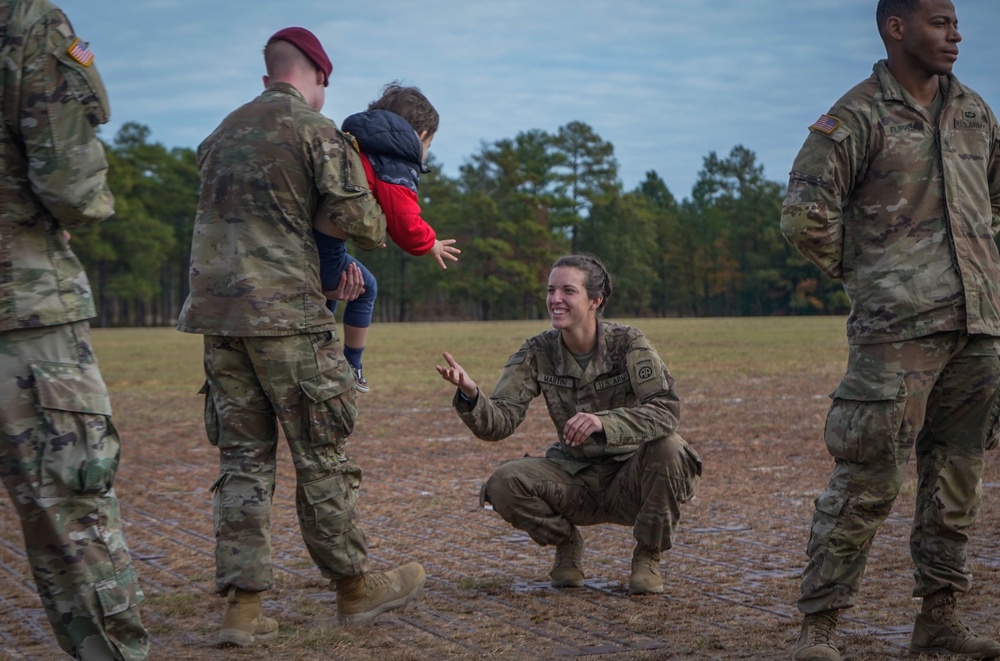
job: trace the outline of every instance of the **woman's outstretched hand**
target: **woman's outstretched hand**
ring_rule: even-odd
[[[435,365],[436,369],[443,379],[454,385],[469,399],[475,399],[478,393],[478,386],[468,375],[465,370],[461,367],[447,351],[442,354],[448,366]]]

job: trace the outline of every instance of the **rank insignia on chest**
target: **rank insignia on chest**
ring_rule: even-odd
[[[823,133],[830,136],[840,125],[840,120],[832,116],[823,113],[816,122],[809,127],[809,128]]]
[[[90,66],[95,58],[94,54],[89,48],[89,44],[83,42],[77,37],[72,44],[66,51],[71,57],[82,65],[86,67]]]

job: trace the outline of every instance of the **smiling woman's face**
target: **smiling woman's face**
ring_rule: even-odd
[[[585,323],[592,326],[596,317],[596,312],[600,299],[589,299],[584,285],[585,273],[579,269],[567,266],[553,268],[549,277],[546,301],[553,327],[560,330],[568,330]]]

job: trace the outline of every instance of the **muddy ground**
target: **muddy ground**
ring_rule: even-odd
[[[288,453],[283,448],[273,518],[275,589],[266,594],[266,610],[280,621],[281,635],[252,649],[220,650],[211,646],[225,603],[212,593],[213,557],[210,486],[217,471],[217,455],[204,439],[198,398],[165,396],[154,401],[118,391],[112,394],[126,448],[117,485],[137,570],[147,597],[142,614],[152,634],[152,659],[286,659],[429,660],[477,658],[520,659],[581,657],[595,659],[788,659],[800,619],[794,606],[813,500],[833,465],[822,446],[820,428],[837,375],[683,382],[683,433],[701,453],[706,467],[696,500],[685,507],[678,541],[662,563],[666,585],[663,595],[631,597],[625,588],[632,545],[630,530],[610,525],[585,528],[587,582],[583,589],[554,590],[546,582],[553,550],[539,547],[477,503],[479,484],[502,459],[540,452],[550,441],[550,423],[538,401],[516,437],[495,445],[474,440],[448,406],[448,389],[427,395],[428,409],[375,390],[361,398],[361,418],[350,449],[365,470],[361,504],[374,567],[384,569],[412,559],[422,562],[429,577],[419,602],[381,617],[368,629],[341,629],[335,625],[335,597],[309,559],[298,534]],[[877,536],[859,606],[842,617],[842,649],[845,660],[913,658],[904,652],[918,604],[910,596],[912,582],[907,543],[914,496],[912,476],[890,517]],[[55,645],[31,583],[15,513],[5,498],[0,504],[0,659],[65,659]],[[959,603],[970,626],[1000,638],[1000,453],[989,455],[983,508],[969,553],[975,589]]]

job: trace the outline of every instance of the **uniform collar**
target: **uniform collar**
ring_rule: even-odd
[[[899,83],[888,69],[887,60],[883,59],[876,62],[873,68],[873,74],[879,82],[883,96],[887,100],[902,102],[915,107],[919,106],[912,97]],[[939,76],[940,91],[945,94],[945,101],[965,94],[965,88],[952,73],[945,76]]]
[[[610,368],[607,358],[606,322],[598,320],[597,325],[597,346],[593,357],[585,370],[581,369],[571,353],[563,343],[560,335],[558,339],[558,355],[553,358],[553,365],[557,375],[571,377],[580,380],[580,386],[595,380],[597,376],[608,372]]]
[[[293,96],[299,100],[305,102],[304,95],[295,87],[289,83],[283,82],[274,82],[265,89],[265,93],[271,92],[287,94]]]

